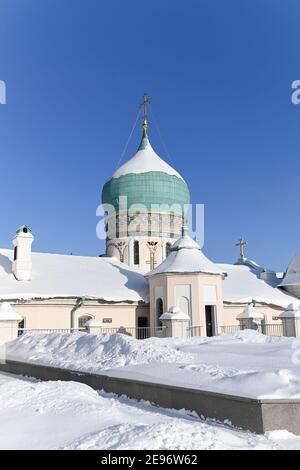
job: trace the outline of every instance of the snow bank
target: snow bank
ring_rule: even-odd
[[[163,339],[151,338],[141,341],[126,335],[115,334],[90,335],[83,333],[68,334],[28,332],[17,339],[7,344],[7,358],[36,362],[59,367],[96,373],[105,370],[108,375],[194,388],[255,398],[300,398],[300,342],[292,338],[276,337],[269,337],[251,330],[244,330],[231,335],[227,334],[211,338],[203,338],[197,337],[185,340],[167,338]]]
[[[186,361],[191,358],[191,354],[182,352],[169,345],[167,341],[161,340],[157,338],[150,338],[143,341],[137,340],[130,336],[121,334],[109,334],[89,335],[85,333],[60,334],[56,333],[27,332],[17,339],[11,342],[7,346],[7,355],[11,358],[22,358],[28,361],[32,361],[65,368],[97,372],[98,371],[122,367],[130,365],[169,362],[177,362]]]
[[[300,436],[296,436],[286,431],[272,431],[263,436],[216,423],[212,420],[202,420],[192,413],[160,408],[145,402],[138,402],[95,391],[86,385],[76,382],[40,382],[18,377],[0,374],[0,449],[63,449],[110,450],[155,449],[159,450],[226,449],[300,449]]]

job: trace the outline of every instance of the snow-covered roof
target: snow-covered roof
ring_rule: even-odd
[[[19,321],[19,323],[22,319],[22,316],[13,310],[12,306],[7,302],[2,302],[0,305],[0,321],[6,321],[10,320]]]
[[[241,258],[235,263],[235,265],[242,266],[248,266],[255,275],[273,287],[278,287],[279,283],[281,282],[283,275],[283,273],[278,273],[274,271],[265,268],[261,266],[253,260],[246,258],[241,259]]]
[[[178,240],[171,248],[171,251],[167,258],[156,268],[147,274],[148,278],[157,274],[166,273],[194,273],[217,274],[222,275],[227,273],[220,268],[206,257],[200,249],[199,245],[187,235],[185,235]]]
[[[170,251],[177,251],[183,248],[188,249],[193,249],[200,250],[198,243],[189,236],[188,235],[184,235],[181,237],[171,246]]]
[[[182,176],[178,172],[159,157],[153,149],[147,137],[144,137],[138,150],[136,154],[129,160],[119,167],[113,175],[112,178],[118,178],[125,175],[133,173],[137,174],[141,173],[154,172],[162,172],[166,173],[170,175],[174,175],[183,180]]]
[[[82,297],[112,301],[148,301],[148,284],[143,275],[139,272],[121,263],[114,258],[102,257],[93,257],[40,253],[32,252],[32,281],[17,281],[12,272],[13,250],[0,249],[0,299],[16,299],[70,297]]]
[[[290,304],[298,300],[293,297],[286,294],[276,287],[274,287],[258,277],[249,266],[241,265],[218,264],[219,268],[227,272],[227,276],[223,282],[223,298],[226,303],[249,303],[253,300],[259,303],[269,304],[285,308]]]
[[[239,258],[237,262],[234,264],[239,265],[243,265],[247,266],[252,269],[255,273],[259,275],[261,272],[265,271],[265,269],[253,260],[252,260],[248,258]]]

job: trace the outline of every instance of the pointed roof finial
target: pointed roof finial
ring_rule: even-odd
[[[140,108],[143,108],[143,122],[142,126],[143,130],[143,137],[147,137],[148,122],[147,121],[147,105],[149,105],[151,101],[151,99],[147,93],[145,92],[143,98],[143,102],[140,104]]]

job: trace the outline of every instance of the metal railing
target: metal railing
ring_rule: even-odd
[[[221,326],[220,329],[221,333],[226,334],[231,334],[235,333],[239,331],[241,331],[241,329],[240,325],[227,325],[225,326]]]
[[[101,328],[101,333],[108,333],[112,334],[117,333],[131,336],[136,339],[146,339],[150,337],[154,337],[163,338],[167,337],[167,328],[162,326],[160,327],[122,327],[124,326],[116,328]],[[18,336],[21,336],[24,332],[51,333],[67,333],[80,332],[87,333],[87,328],[67,328],[63,329],[53,328],[42,329],[37,328],[33,329],[25,328],[18,328]],[[256,331],[268,336],[284,336],[283,324],[278,323],[266,324],[258,325]],[[186,328],[186,335],[182,333],[182,337],[201,337],[202,329],[202,325],[197,325]],[[224,334],[233,334],[246,328],[242,325],[237,324],[233,325],[220,326],[220,332]]]
[[[117,328],[101,328],[101,333],[111,333],[109,334],[117,333],[126,335],[131,336],[137,339],[146,339],[152,336],[163,338],[166,337],[166,327],[121,327]],[[24,332],[51,333],[67,333],[80,332],[87,333],[87,328],[78,328],[58,329],[54,328],[42,329],[34,328],[36,329],[22,328],[18,328],[18,336],[21,336]]]
[[[277,324],[262,324],[258,331],[259,331],[263,334],[269,336],[283,336],[283,325],[279,323]]]
[[[71,333],[80,331],[82,332],[86,332],[86,329],[84,328],[74,328],[62,329],[52,328],[42,329],[36,328],[32,329],[26,328],[19,328],[18,331],[18,336],[21,336],[23,333],[28,332],[32,332],[51,333]]]
[[[282,324],[278,323],[270,324],[264,324],[264,323],[261,325],[257,325],[256,331],[268,336],[283,336],[283,328]],[[237,324],[238,325],[231,325],[221,326],[220,329],[221,333],[230,334],[232,334],[243,330],[246,329],[245,326]]]
[[[166,337],[166,327],[120,327],[118,328],[101,328],[102,333],[116,333],[128,335],[133,337],[137,339],[146,339],[150,337],[158,337],[162,338]]]
[[[192,326],[187,328],[188,333],[188,337],[194,337],[201,336],[201,330],[202,326],[198,325],[196,326]]]

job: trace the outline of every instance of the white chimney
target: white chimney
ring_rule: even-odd
[[[34,239],[30,229],[24,225],[17,230],[15,236],[12,241],[14,248],[14,254],[12,270],[17,280],[22,281],[31,279],[31,270],[32,266],[31,255],[31,245]]]

